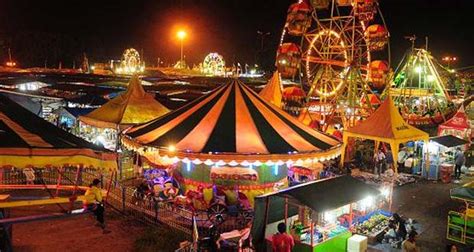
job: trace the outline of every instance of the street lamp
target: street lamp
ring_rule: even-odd
[[[182,30],[180,30],[177,32],[177,36],[180,41],[180,64],[181,68],[184,68],[183,55],[183,42],[187,35],[186,31]]]
[[[458,59],[457,57],[447,56],[445,57],[442,58],[442,59],[445,63],[446,61],[449,69],[451,64],[451,63],[457,61]]]

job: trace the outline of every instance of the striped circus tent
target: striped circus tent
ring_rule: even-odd
[[[245,165],[262,162],[269,163],[277,163],[301,161],[322,161],[337,157],[340,152],[340,142],[332,137],[311,129],[272,104],[262,98],[239,80],[232,80],[231,82],[218,88],[206,95],[197,99],[181,108],[152,121],[129,128],[122,139],[123,143],[127,146],[142,152],[147,158],[167,158],[184,161],[192,161],[196,164],[203,162],[209,165],[214,163],[236,165]]]
[[[102,148],[92,144],[63,130],[44,120],[7,98],[0,95],[0,168],[7,168],[11,167],[20,168],[24,168],[31,167],[35,168],[66,167],[75,167],[92,168],[110,170],[116,170],[116,155]]]

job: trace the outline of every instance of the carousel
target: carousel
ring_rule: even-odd
[[[239,80],[233,80],[228,83],[178,109],[152,121],[134,126],[125,131],[122,141],[125,146],[138,152],[151,163],[171,167],[173,176],[179,180],[187,196],[194,199],[186,204],[194,210],[198,209],[205,210],[216,202],[225,202],[220,210],[214,210],[219,213],[227,211],[230,205],[238,205],[245,208],[251,207],[255,196],[287,186],[288,168],[295,165],[311,168],[320,167],[321,163],[329,162],[339,156],[341,150],[339,141],[327,135],[309,128],[261,97]]]

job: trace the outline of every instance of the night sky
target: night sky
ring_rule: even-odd
[[[185,26],[190,34],[189,38],[185,43],[185,53],[189,62],[199,63],[207,53],[214,51],[222,53],[229,65],[236,61],[255,63],[260,46],[257,30],[271,33],[265,41],[264,63],[269,67],[274,61],[274,55],[286,16],[287,7],[296,0],[179,0],[79,1],[53,1],[1,0],[0,5],[0,58],[5,58],[8,47],[12,48],[13,56],[24,66],[43,66],[46,60],[49,67],[55,67],[61,60],[66,67],[71,67],[74,60],[79,65],[82,53],[86,52],[91,62],[119,59],[124,49],[131,47],[143,52],[148,65],[156,64],[158,57],[167,63],[175,62],[179,57],[179,44],[174,35],[178,26]],[[410,44],[403,36],[414,34],[418,37],[418,44],[423,45],[425,36],[429,36],[430,48],[435,56],[455,55],[460,59],[456,67],[474,65],[474,25],[472,12],[474,5],[472,0],[379,0],[391,34],[392,66],[396,64]]]

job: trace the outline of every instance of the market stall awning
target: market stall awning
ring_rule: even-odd
[[[319,158],[323,160],[336,157],[339,153],[340,147],[340,142],[334,138],[323,133],[314,130],[306,126],[280,109],[266,101],[239,80],[232,80],[231,82],[216,89],[212,92],[190,103],[183,107],[153,121],[135,126],[127,130],[122,141],[127,145],[134,148],[153,147],[158,149],[159,155],[171,157],[206,160],[207,159],[226,162],[263,161],[281,161]]]
[[[444,135],[446,136],[442,136],[430,138],[430,141],[432,141],[449,148],[465,145],[465,144],[469,143],[469,142],[463,139],[456,137],[452,135]]]
[[[343,144],[344,144],[341,162],[344,162],[345,150],[350,137],[373,140],[377,142],[385,142],[390,144],[393,157],[398,157],[399,144],[411,141],[416,141],[420,140],[427,141],[429,140],[429,134],[410,125],[406,122],[400,114],[391,97],[389,95],[376,111],[365,120],[353,127],[346,129],[343,134]],[[398,172],[395,165],[396,172]]]
[[[119,126],[123,128],[133,125],[146,122],[161,116],[169,112],[167,108],[154,99],[154,96],[145,92],[138,77],[135,74],[131,79],[128,85],[127,91],[114,98],[99,108],[86,115],[79,117],[79,120],[94,127],[105,128],[116,128]]]
[[[333,178],[309,182],[272,193],[266,195],[258,196],[258,198],[263,197],[270,197],[277,196],[290,198],[310,208],[315,211],[320,213],[338,208],[348,204],[362,200],[370,196],[374,197],[380,194],[381,192],[359,180],[347,175]]]
[[[461,106],[459,109],[452,118],[440,125],[438,130],[447,129],[466,130],[470,129],[469,119],[468,118],[464,110],[464,106]]]
[[[389,96],[376,111],[368,118],[355,126],[345,130],[344,133],[351,136],[372,139],[383,141],[395,139],[398,140],[398,139],[406,141],[417,140],[428,140],[429,134],[412,126],[405,122],[405,121],[394,104],[392,99]]]
[[[115,154],[75,136],[59,128],[30,112],[14,102],[3,96],[0,96],[0,167],[15,167],[19,168],[32,167],[42,168],[47,167],[79,166],[115,170],[116,168],[116,158]]]
[[[474,202],[474,186],[473,182],[471,182],[459,187],[450,190],[450,197],[453,199],[457,199],[467,201]]]
[[[280,73],[276,70],[272,77],[268,82],[265,87],[261,90],[259,94],[262,98],[280,108],[281,108],[282,92]]]

